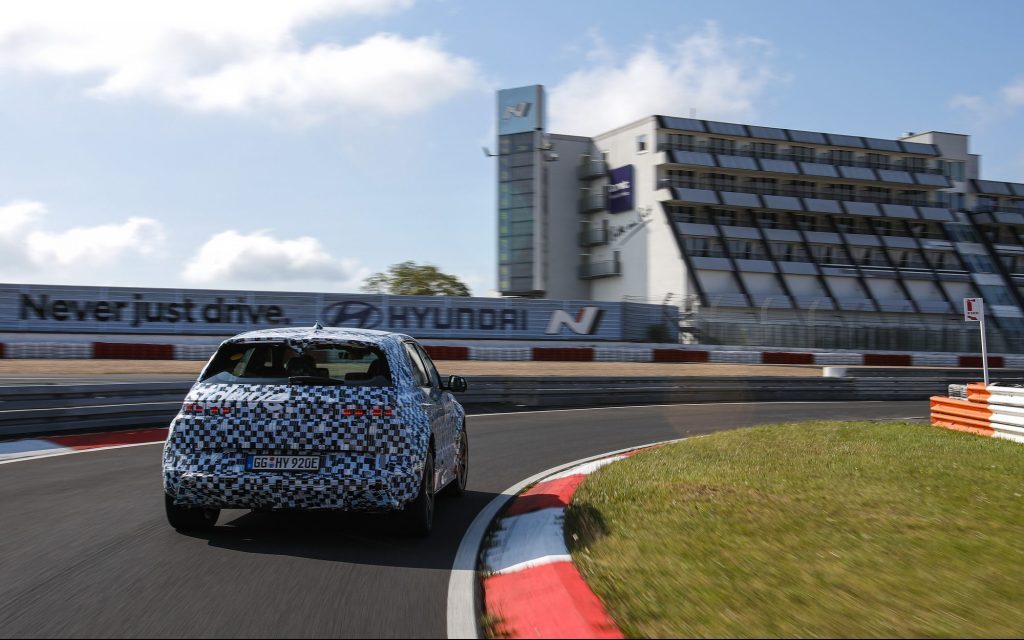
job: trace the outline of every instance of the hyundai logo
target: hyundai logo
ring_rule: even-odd
[[[375,328],[381,324],[382,314],[376,306],[360,301],[344,301],[330,305],[325,311],[325,315],[331,326],[346,326],[366,329]]]

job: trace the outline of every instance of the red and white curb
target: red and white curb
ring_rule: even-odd
[[[552,468],[521,481],[492,500],[477,516],[466,532],[456,555],[449,583],[447,625],[449,638],[479,638],[479,616],[484,610],[496,622],[498,633],[515,637],[585,637],[618,638],[623,635],[575,568],[564,542],[563,526],[565,508],[586,476],[605,465],[641,451],[680,440],[670,440],[631,447],[586,458]],[[482,544],[491,524],[505,505],[509,505],[499,520],[492,547],[483,554],[480,569],[487,574],[477,583],[477,561]]]
[[[98,450],[144,445],[165,442],[168,428],[151,428],[139,430],[81,434],[17,440],[0,442],[0,464],[25,460]]]
[[[577,570],[564,541],[564,511],[587,475],[608,464],[623,459],[627,455],[618,455],[586,463],[554,475],[519,495],[509,506],[497,524],[491,547],[484,553],[482,570],[488,575],[482,581],[484,609],[494,621],[496,635],[523,638],[620,638],[624,636]]]
[[[774,348],[696,345],[690,346],[599,344],[581,342],[529,341],[494,343],[486,341],[443,341],[427,339],[423,341],[424,347],[434,360],[568,362],[712,363],[791,365],[909,367],[914,366],[976,368],[981,367],[981,357],[973,354],[926,352],[888,352],[862,353],[846,351],[792,351]],[[217,344],[190,344],[127,342],[0,342],[0,359],[122,359],[145,360],[207,360],[217,348]],[[989,365],[995,368],[1024,366],[1024,354],[990,354]]]

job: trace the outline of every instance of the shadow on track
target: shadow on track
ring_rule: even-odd
[[[368,565],[451,570],[463,534],[478,512],[494,498],[497,494],[477,491],[468,491],[461,497],[439,496],[436,505],[433,531],[428,538],[418,538],[401,534],[396,517],[390,514],[374,514],[318,512],[248,512],[240,510],[223,510],[218,526],[212,531],[200,534],[182,534],[208,541],[210,546],[248,554],[265,554]]]

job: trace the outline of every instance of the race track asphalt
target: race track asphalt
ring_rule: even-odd
[[[446,632],[446,605],[449,571],[463,533],[479,510],[494,496],[524,478],[562,463],[624,447],[755,424],[810,419],[883,419],[927,416],[928,402],[846,402],[676,405],[480,415],[470,418],[471,470],[467,496],[439,499],[434,534],[424,541],[394,535],[384,517],[224,512],[214,533],[197,536],[177,534],[164,521],[157,444],[25,461],[0,466],[0,637],[313,637],[443,637]]]

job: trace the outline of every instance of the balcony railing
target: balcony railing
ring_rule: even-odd
[[[578,270],[578,276],[582,279],[591,279],[621,275],[621,262],[618,260],[603,261],[587,263],[579,265]]]
[[[596,193],[589,193],[583,196],[579,200],[579,209],[580,213],[588,213],[607,209],[607,198],[606,194],[602,192]]]
[[[580,232],[578,236],[578,245],[582,247],[596,246],[608,244],[610,235],[608,227],[601,227],[603,228],[589,229]]]
[[[859,266],[863,267],[892,268],[892,266],[886,259],[879,257],[874,258],[862,259],[855,259],[853,262]]]
[[[697,249],[687,248],[686,251],[687,255],[692,258],[729,258],[730,256],[724,250],[708,249]]]
[[[607,174],[607,163],[603,160],[591,160],[584,156],[584,159],[578,168],[578,176],[580,180],[585,180],[602,177]]]
[[[943,170],[939,168],[893,162],[836,158],[827,153],[820,153],[812,155],[799,152],[786,151],[772,152],[754,150],[747,146],[739,146],[734,148],[722,147],[699,142],[695,143],[679,143],[663,142],[658,145],[658,151],[679,150],[757,158],[826,164],[837,166],[848,166],[887,170],[905,171],[938,175],[943,175]]]
[[[1002,205],[977,205],[971,210],[975,213],[994,213],[1003,212],[1024,214],[1024,206]]]
[[[814,198],[829,200],[917,206],[927,206],[942,207],[941,203],[929,201],[926,197],[886,196],[859,193],[837,192],[829,190],[785,185],[765,186],[735,183],[730,181],[687,178],[664,178],[659,183],[662,188],[683,188],[702,189],[764,195],[773,195]]]

